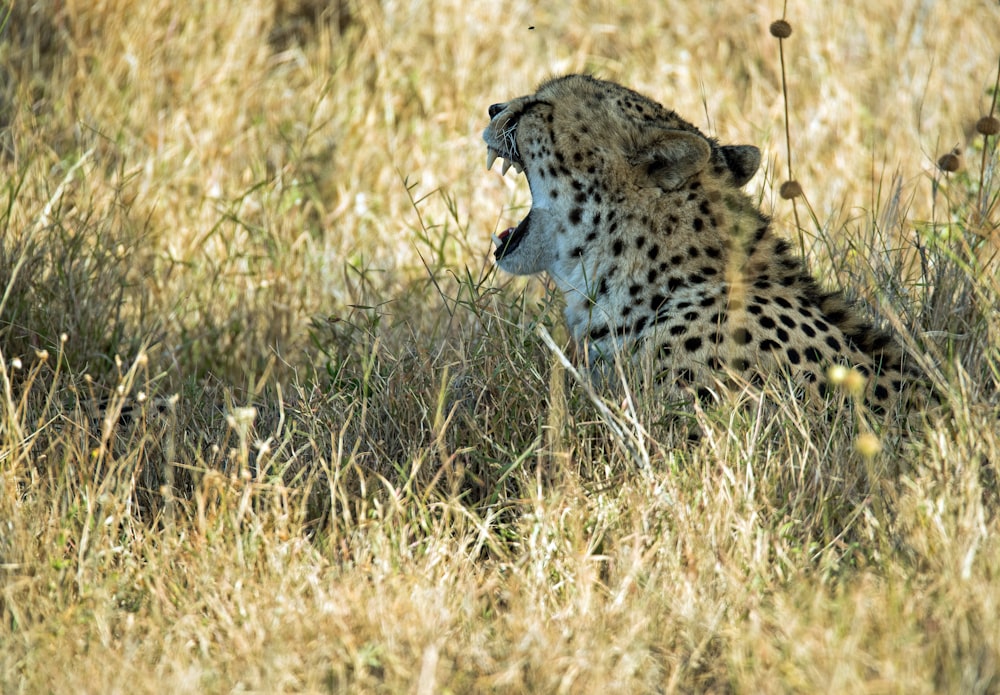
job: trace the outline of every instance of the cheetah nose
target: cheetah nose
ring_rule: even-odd
[[[500,103],[489,106],[488,111],[489,115],[491,119],[495,117],[504,110],[505,104]]]

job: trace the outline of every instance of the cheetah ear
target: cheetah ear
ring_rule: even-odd
[[[706,139],[694,133],[673,129],[657,129],[653,135],[640,144],[629,159],[630,164],[637,169],[640,180],[646,179],[647,185],[661,188],[665,190],[673,190],[679,187],[688,179],[706,166],[711,156],[711,146]]]
[[[733,181],[737,187],[744,187],[755,174],[760,164],[761,154],[757,147],[748,145],[728,145],[720,148],[727,165],[732,175]]]

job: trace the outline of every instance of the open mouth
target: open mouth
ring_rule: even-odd
[[[513,251],[526,235],[528,230],[531,212],[515,227],[510,227],[498,234],[493,234],[492,238],[496,248],[494,254],[498,261],[506,255]],[[488,143],[487,148],[487,169],[491,169],[498,158],[502,158],[503,162],[500,174],[505,175],[512,166],[518,174],[524,173],[524,164],[514,151],[503,152]],[[505,136],[505,140],[512,139]]]
[[[498,261],[515,249],[526,236],[530,225],[531,214],[530,210],[528,214],[516,227],[510,227],[499,234],[494,234],[493,239],[494,243],[497,247],[494,252],[495,259]]]

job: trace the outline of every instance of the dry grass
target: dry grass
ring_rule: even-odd
[[[790,204],[775,193],[787,167],[777,41],[766,30],[783,3],[578,3],[540,10],[537,3],[247,1],[205,3],[45,0],[7,4],[0,48],[0,688],[4,692],[789,692],[995,692],[1000,689],[1000,512],[998,209],[996,137],[985,142],[972,125],[994,105],[997,3],[855,2],[789,3],[793,35],[785,42],[793,171],[806,192],[796,233]],[[523,181],[482,171],[485,108],[566,71],[592,71],[656,96],[722,140],[762,145],[767,169],[752,185],[782,230],[801,241],[827,284],[849,285],[882,321],[896,325],[937,374],[946,403],[908,431],[864,425],[846,408],[820,419],[787,399],[676,413],[641,396],[632,410],[601,412],[540,339],[546,331],[565,344],[558,307],[539,283],[513,280],[491,270],[489,233],[517,217],[529,194]],[[955,146],[963,168],[945,177],[933,164]],[[856,446],[873,432],[882,452],[865,457]],[[693,424],[705,433],[699,443],[686,441]]]

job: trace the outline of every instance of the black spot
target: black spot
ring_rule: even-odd
[[[651,310],[656,311],[667,302],[666,298],[663,295],[657,294],[651,298],[650,302],[650,306]]]
[[[763,351],[771,351],[780,349],[780,344],[773,340],[769,339],[764,339],[759,345],[759,349]]]
[[[721,253],[720,249],[710,246],[705,249],[705,254],[711,258],[718,258]]]
[[[613,244],[612,250],[614,256],[620,256],[623,250],[623,244],[620,240],[616,240]]]
[[[672,265],[676,265],[680,264],[685,259],[680,255],[674,255],[670,257],[669,262]]]
[[[706,276],[710,277],[715,275],[719,272],[716,268],[709,266],[705,266],[699,270],[700,273]]]
[[[699,318],[699,312],[693,311],[689,311],[684,314],[684,319],[688,321],[694,321]]]
[[[683,324],[679,324],[671,327],[669,330],[670,335],[674,336],[678,336],[682,335],[687,332],[687,326]]]
[[[607,277],[602,277],[599,283],[597,293],[599,295],[603,295],[608,292]]]
[[[672,343],[662,343],[659,348],[658,353],[660,357],[669,357],[672,352],[673,348]]]
[[[596,225],[600,224],[602,217],[601,213],[602,212],[598,211],[594,213],[592,220],[592,224]]]
[[[645,243],[646,239],[644,236],[641,235],[636,238],[635,243],[637,249],[641,249]]]
[[[776,330],[776,338],[781,342],[787,342],[789,339],[789,334],[782,328],[778,327]]]
[[[886,400],[889,395],[887,388],[883,385],[880,384],[875,387],[873,392],[876,399],[880,400]]]
[[[699,301],[699,306],[703,307],[707,307],[711,306],[716,302],[717,298],[713,296],[706,296]]]
[[[896,392],[900,392],[902,389],[903,385],[901,381],[899,380],[893,380],[891,383],[892,387]]]
[[[877,350],[881,350],[888,346],[893,342],[889,335],[882,333],[876,333],[871,340],[870,347],[873,351]]]
[[[642,289],[642,285],[638,284],[633,284],[629,286],[629,295],[633,297],[637,295]]]
[[[808,337],[811,338],[816,336],[815,330],[807,323],[802,323],[800,327],[801,331]]]
[[[610,332],[610,328],[606,325],[596,328],[594,328],[590,331],[589,336],[591,340],[599,340],[607,336]]]
[[[704,215],[709,215],[710,211],[709,209],[709,205],[707,200],[703,200],[699,206],[699,211]]]
[[[723,368],[723,363],[718,357],[712,356],[707,361],[707,366],[711,369],[715,371],[721,371]]]
[[[755,305],[751,305],[747,307],[747,312],[754,315],[758,315],[762,314],[763,310],[760,306]]]
[[[730,360],[730,365],[732,369],[738,372],[743,372],[749,369],[750,365],[749,361],[743,358],[735,358]]]
[[[684,280],[680,278],[672,277],[668,279],[667,284],[668,291],[673,292],[679,288],[683,287],[685,284]]]
[[[823,358],[822,354],[817,348],[813,347],[808,347],[804,352],[805,359],[809,362],[814,363],[818,363],[822,362]]]
[[[700,232],[703,228],[704,224],[703,220],[699,217],[696,217],[693,222],[693,227],[696,232]]]
[[[764,279],[759,279],[753,283],[754,287],[758,289],[765,290],[770,288],[771,284],[768,280]]]
[[[647,274],[647,284],[654,284],[658,276],[658,272],[655,268],[649,270]]]
[[[786,352],[789,362],[795,365],[799,364],[801,360],[800,354],[796,349],[792,348],[787,348]]]
[[[806,318],[810,318],[812,314],[811,310],[807,306],[803,306],[798,308],[798,313]]]
[[[820,396],[824,398],[828,397],[831,392],[827,381],[819,381],[817,384],[817,388]]]
[[[692,337],[685,340],[684,345],[685,349],[689,352],[694,352],[701,348],[702,344],[702,339],[699,337]]]
[[[781,314],[778,318],[782,324],[788,328],[794,329],[797,325],[795,321],[785,314]]]
[[[733,338],[737,343],[742,345],[746,345],[752,342],[752,337],[750,333],[744,328],[737,328],[733,333]]]
[[[825,332],[830,328],[824,321],[820,320],[816,320],[814,325],[817,330],[821,332]]]
[[[708,388],[704,387],[699,387],[696,391],[696,398],[702,402],[709,401],[713,400],[713,394]]]
[[[573,208],[569,214],[569,220],[571,224],[576,225],[580,223],[582,216],[582,210],[579,208]]]
[[[582,246],[578,246],[571,250],[570,257],[578,257],[582,256],[584,252],[584,248]]]
[[[650,260],[655,260],[658,256],[660,248],[656,243],[649,248],[647,255]]]
[[[839,341],[835,337],[831,335],[826,338],[825,342],[830,348],[836,352],[839,352],[841,349],[841,345]]]
[[[767,316],[762,316],[759,321],[760,326],[766,329],[774,329],[776,325],[774,321],[771,317]]]
[[[689,257],[692,259],[696,258],[701,254],[698,248],[694,246],[689,247],[687,252]]]
[[[783,308],[788,309],[792,308],[791,304],[788,300],[780,296],[774,298],[775,303],[779,306]]]

